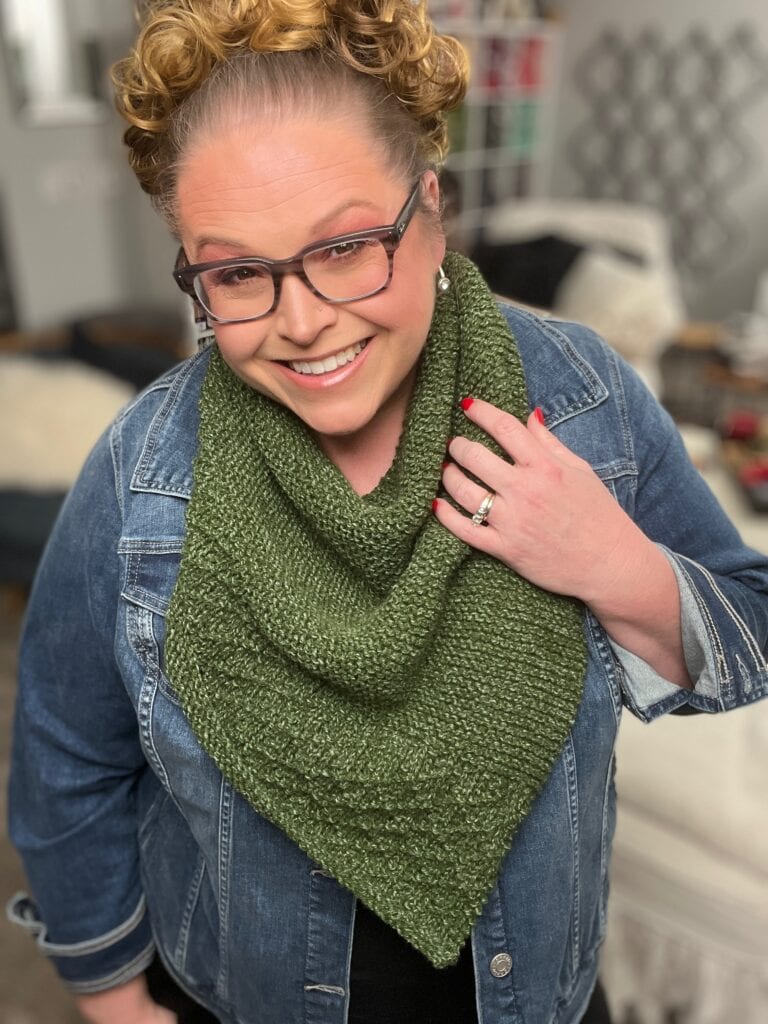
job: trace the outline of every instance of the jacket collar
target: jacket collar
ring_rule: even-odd
[[[210,350],[206,349],[183,363],[153,385],[152,390],[166,390],[166,395],[150,423],[139,458],[132,476],[130,487],[132,491],[161,494],[186,499],[191,497],[193,486],[193,463],[197,448],[197,436],[199,424],[199,397],[210,357]]]
[[[153,385],[152,390],[166,390],[166,394],[148,429],[142,450],[131,480],[131,490],[190,499],[193,486],[193,463],[196,452],[199,421],[199,398],[211,351],[205,350],[183,363]],[[501,303],[501,308],[520,350],[531,404],[544,406],[550,428],[573,416],[595,407],[608,397],[608,389],[591,364],[587,362],[555,321],[544,320],[520,308]]]
[[[501,302],[500,308],[508,323],[520,351],[531,406],[541,405],[546,415],[547,426],[551,428],[576,415],[589,410],[604,402],[609,396],[608,389],[591,362],[587,361],[582,350],[599,349],[604,354],[604,347],[590,330],[580,325],[568,324],[568,333],[561,329],[557,320],[543,319],[530,312]],[[576,334],[584,337],[584,345],[577,348],[570,337]]]

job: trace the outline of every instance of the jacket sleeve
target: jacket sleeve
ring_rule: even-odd
[[[22,637],[9,796],[10,836],[22,858],[33,896],[17,895],[8,906],[9,917],[28,929],[43,952],[51,956],[63,980],[72,990],[83,993],[110,988],[140,973],[153,957],[154,950],[139,877],[136,808],[136,790],[146,766],[139,740],[135,711],[120,678],[113,653],[119,582],[117,550],[121,518],[108,436],[98,443],[65,503],[44,554],[29,603]]]
[[[768,558],[744,545],[736,529],[689,458],[671,416],[654,400],[632,369],[620,361],[619,372],[629,416],[628,435],[632,438],[638,473],[632,516],[645,533],[662,548],[676,575],[681,601],[681,624],[685,660],[695,688],[690,692],[664,679],[640,658],[611,642],[622,669],[625,704],[645,722],[688,704],[687,710],[714,712],[740,707],[768,695],[768,668],[764,656],[768,642]]]

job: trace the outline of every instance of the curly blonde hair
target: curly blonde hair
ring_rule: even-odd
[[[436,33],[426,12],[426,0],[140,0],[140,30],[135,49],[112,69],[117,110],[130,124],[124,136],[131,165],[142,187],[174,229],[175,184],[180,162],[199,134],[215,129],[223,115],[247,117],[247,113],[312,109],[327,115],[330,99],[357,100],[394,170],[412,179],[428,167],[439,168],[447,152],[445,113],[462,103],[468,80],[468,59],[460,42]]]

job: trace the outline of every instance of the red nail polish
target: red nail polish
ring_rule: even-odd
[[[537,406],[534,410],[534,414],[536,419],[540,424],[544,425],[544,417],[541,408]]]
[[[441,466],[443,470],[447,468],[451,464],[451,460],[447,459],[442,461]]]
[[[439,505],[439,501],[438,499],[434,499],[431,504],[432,511],[433,513],[437,511],[438,503]]]
[[[460,404],[461,408],[466,411],[470,408],[474,401],[474,398],[468,396],[461,399]]]

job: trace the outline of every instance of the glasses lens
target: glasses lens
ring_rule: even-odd
[[[271,308],[274,297],[274,286],[271,274],[266,268],[257,264],[244,263],[237,265],[205,271],[195,277],[195,291],[203,306],[216,317],[225,320],[238,320],[261,316]]]
[[[385,247],[379,240],[370,238],[341,242],[312,252],[304,257],[304,270],[312,285],[328,299],[349,301],[367,296],[384,288],[389,278],[389,259]]]

